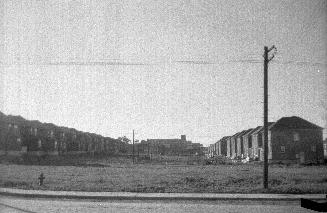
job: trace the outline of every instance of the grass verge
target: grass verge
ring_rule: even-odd
[[[112,162],[106,164],[102,162],[93,162],[96,166],[89,166],[93,164],[87,164],[75,166],[24,165],[10,164],[0,164],[0,187],[7,187],[29,189],[79,191],[110,191],[114,192],[121,191],[135,192],[196,193],[323,193],[327,193],[327,166],[271,165],[269,169],[269,190],[262,190],[262,165],[253,164],[235,165],[185,165],[155,164],[147,163],[134,165],[129,162],[125,163],[121,162]],[[44,186],[38,186],[38,177],[41,172],[45,175]]]

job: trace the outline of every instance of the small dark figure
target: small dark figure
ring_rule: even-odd
[[[38,178],[39,180],[39,185],[42,186],[43,185],[43,181],[45,178],[43,174],[42,172]]]

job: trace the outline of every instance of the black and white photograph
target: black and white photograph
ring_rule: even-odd
[[[0,213],[69,213],[73,212],[120,213],[179,213],[218,212],[241,213],[246,212],[269,213],[284,213],[327,212],[327,0],[0,0]]]

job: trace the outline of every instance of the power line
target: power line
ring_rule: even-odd
[[[294,65],[295,63],[295,65],[304,66],[327,66],[327,64],[326,63],[316,62],[300,61],[282,61],[276,60],[271,63],[278,64],[282,64],[286,65],[290,64]]]
[[[179,60],[173,61],[151,62],[135,62],[113,61],[61,61],[57,62],[35,63],[6,63],[0,62],[1,67],[2,66],[25,65],[46,66],[149,66],[165,64],[175,64],[196,65],[200,65],[207,66],[205,65],[228,64],[236,64],[240,63],[247,64],[261,64],[262,62],[256,59],[238,59],[236,60],[219,61],[191,60]],[[271,63],[276,64],[290,65],[307,66],[327,66],[327,63],[318,62],[300,61],[291,60],[287,61],[276,60]]]

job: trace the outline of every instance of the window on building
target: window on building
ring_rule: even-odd
[[[281,153],[285,153],[286,149],[285,146],[281,146]]]
[[[18,125],[14,125],[14,128],[17,129],[18,127]]]
[[[299,141],[300,139],[299,133],[295,132],[294,134],[293,132],[293,140],[295,141]]]
[[[40,140],[38,140],[38,148],[41,148],[42,146],[42,141]]]
[[[311,146],[311,151],[314,152],[316,152],[316,146],[314,145]]]

